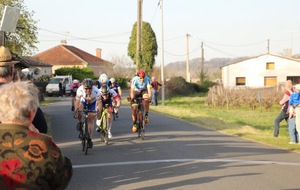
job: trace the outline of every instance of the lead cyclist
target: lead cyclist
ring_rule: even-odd
[[[92,79],[88,78],[87,78],[83,80],[82,84],[77,90],[76,94],[76,98],[75,109],[74,118],[77,118],[80,123],[81,121],[83,107],[87,106],[88,110],[94,110],[99,112],[101,109],[102,105],[100,103],[101,99],[100,101],[101,94],[99,90],[96,86],[93,85],[93,83]],[[89,138],[88,141],[89,148],[93,148],[92,136],[93,138],[94,125],[97,114],[88,114],[88,124],[90,136],[90,140]]]

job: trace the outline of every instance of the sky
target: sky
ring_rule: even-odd
[[[285,49],[292,49],[293,54],[300,54],[300,0],[163,0],[163,6],[159,5],[160,0],[143,0],[142,17],[143,21],[150,23],[152,28],[156,35],[158,46],[158,54],[156,58],[156,66],[160,66],[162,62],[166,65],[171,62],[185,61],[187,57],[187,48],[189,53],[189,59],[200,58],[202,41],[204,52],[204,59],[209,60],[213,58],[233,58],[245,56],[256,56],[267,53],[269,39],[269,52],[273,54],[282,54]],[[28,10],[34,12],[33,19],[37,21],[39,44],[35,44],[40,49],[36,53],[44,51],[60,44],[61,40],[66,40],[68,45],[72,45],[95,56],[96,48],[102,48],[102,59],[110,60],[114,57],[127,57],[127,48],[133,25],[137,19],[137,0],[23,0]]]

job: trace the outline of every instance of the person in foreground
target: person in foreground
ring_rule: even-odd
[[[12,61],[12,57],[10,52],[9,49],[3,46],[0,46],[0,86],[6,83],[13,81],[14,72],[15,70],[14,65],[19,62],[17,61]],[[43,112],[39,106],[38,108],[35,117],[32,123],[38,129],[40,133],[44,133],[46,134],[48,130],[48,126]]]
[[[71,162],[66,156],[65,158],[50,136],[36,132],[33,127],[32,122],[35,116],[39,104],[38,95],[38,90],[32,83],[19,81],[3,84],[0,88],[1,93],[0,98],[0,155],[0,190],[13,189],[31,190],[38,189],[65,189],[67,186],[72,176],[73,171]]]
[[[133,123],[132,132],[136,132],[137,130],[137,123],[136,125],[137,115],[136,117],[137,104],[133,101],[137,98],[141,97],[144,99],[143,104],[145,112],[145,115],[144,120],[146,125],[149,121],[148,115],[149,107],[149,100],[151,100],[151,89],[150,78],[147,76],[146,75],[144,70],[140,70],[137,72],[137,76],[134,76],[131,82],[130,95],[132,111],[132,117]]]

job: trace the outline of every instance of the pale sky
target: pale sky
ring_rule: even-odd
[[[228,57],[233,58],[243,56],[256,56],[267,52],[267,40],[270,39],[270,53],[275,54],[282,53],[284,49],[292,49],[293,54],[300,54],[300,0],[163,0],[164,59],[165,65],[171,62],[186,60],[186,34],[189,34],[189,59],[201,57],[201,42],[204,43],[204,53],[205,60]],[[102,58],[109,61],[112,56],[127,56],[127,48],[133,25],[137,19],[137,0],[23,0],[29,11],[35,11],[33,19],[38,21],[38,38],[40,42],[37,46],[41,52],[60,44],[60,40],[67,40],[67,44],[76,47],[94,55],[96,48],[102,48]],[[158,46],[158,55],[155,62],[158,67],[161,63],[161,11],[158,0],[143,0],[143,21],[149,22],[156,35]]]

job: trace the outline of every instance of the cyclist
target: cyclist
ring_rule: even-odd
[[[150,78],[147,76],[146,75],[144,70],[140,70],[137,72],[137,76],[134,76],[131,82],[130,95],[132,111],[132,117],[133,123],[132,132],[136,132],[137,130],[137,126],[136,122],[137,118],[136,113],[137,108],[137,104],[134,103],[134,99],[140,97],[144,98],[143,104],[145,112],[145,115],[144,120],[146,125],[149,121],[148,115],[149,107],[149,100],[151,100],[151,85]]]
[[[78,88],[81,86],[80,82],[76,79],[75,78],[70,86],[72,101],[71,99],[71,104],[72,106],[71,111],[74,111],[74,106],[76,93]]]
[[[100,75],[98,80],[97,81],[97,85],[100,90],[101,86],[108,85],[109,83],[108,76],[104,73]]]
[[[95,86],[93,86],[93,82],[91,78],[87,78],[83,80],[82,84],[78,89],[76,95],[75,112],[74,117],[78,119],[79,122],[81,122],[81,118],[82,116],[81,111],[83,110],[84,106],[87,106],[88,110],[97,110],[97,111],[101,110],[101,103],[100,105],[101,98],[100,100],[101,95],[99,89]],[[94,126],[95,119],[97,114],[89,114],[88,117],[88,124],[90,136],[91,139],[88,139],[88,143],[90,149],[94,146],[92,141]]]
[[[119,108],[121,104],[121,101],[122,91],[120,86],[119,83],[116,82],[115,78],[111,78],[109,82],[109,88],[112,89],[119,95],[120,99],[120,104],[118,107],[116,103],[117,102],[113,102],[116,106],[115,105],[115,110],[114,110],[116,114],[117,119],[118,117],[118,112]]]
[[[111,127],[112,129],[112,103],[113,99],[117,102],[121,101],[119,96],[114,90],[110,89],[107,85],[104,85],[100,87],[100,94],[101,92],[100,101],[103,103],[100,103],[99,110],[102,110],[105,105],[107,105],[108,115],[108,124],[109,122],[108,131],[108,138],[112,138]],[[96,124],[99,126],[100,126],[100,120],[97,120]],[[98,132],[100,132],[100,128],[99,127],[95,130]]]

